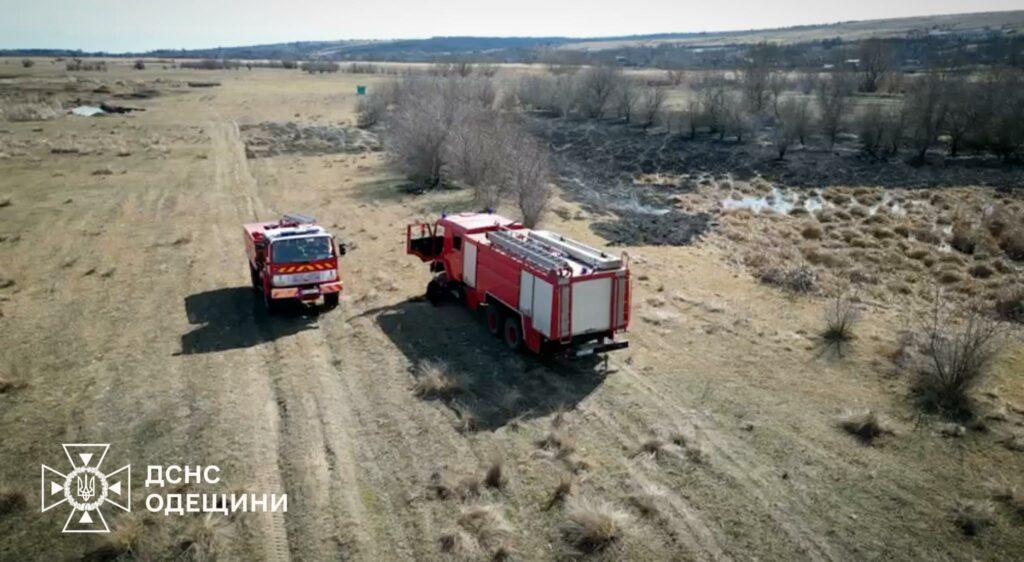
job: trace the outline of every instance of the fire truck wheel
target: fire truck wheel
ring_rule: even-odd
[[[433,305],[438,305],[442,297],[442,290],[439,284],[436,280],[432,280],[427,284],[426,295],[426,299]]]
[[[505,320],[504,327],[504,338],[507,345],[512,350],[517,351],[522,347],[523,337],[522,329],[520,319],[515,316],[510,316]]]
[[[324,302],[325,308],[329,309],[333,309],[337,307],[339,303],[340,293],[329,293],[324,295]]]
[[[503,320],[503,316],[502,312],[498,306],[494,304],[491,304],[486,307],[486,319],[488,331],[496,337],[501,337],[502,333]]]
[[[264,297],[265,307],[268,314],[273,315],[279,311],[280,307],[280,303],[276,300],[271,298],[264,292]]]
[[[263,287],[262,286],[258,270],[252,267],[250,263],[250,273],[252,288],[259,290]]]

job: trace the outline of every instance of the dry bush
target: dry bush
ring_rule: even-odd
[[[338,71],[340,67],[337,63],[328,61],[311,61],[309,62],[302,63],[301,68],[304,71],[310,74],[319,73],[333,73]]]
[[[448,400],[462,391],[460,384],[449,372],[447,364],[443,361],[427,359],[421,362],[417,367],[417,377],[412,389],[416,396],[423,398],[438,398],[444,400]]]
[[[460,529],[454,529],[443,534],[439,537],[438,541],[441,551],[452,555],[460,559],[473,559],[479,556],[480,550],[479,546],[473,536],[464,530]]]
[[[1020,285],[1003,289],[997,294],[995,305],[995,309],[998,316],[1004,320],[1024,323],[1024,286]]]
[[[0,517],[25,509],[27,506],[27,501],[23,493],[5,487],[0,490]]]
[[[183,558],[195,562],[215,562],[219,557],[218,538],[228,523],[227,519],[216,516],[212,513],[207,513],[204,517],[189,518],[182,539],[179,543]]]
[[[994,523],[994,506],[988,501],[961,500],[956,502],[953,512],[953,521],[962,531],[966,536],[975,536],[985,528]]]
[[[801,231],[801,236],[806,239],[811,240],[818,240],[823,236],[823,231],[821,227],[817,225],[813,224],[809,224],[804,227]]]
[[[825,311],[825,322],[826,326],[821,336],[825,342],[838,346],[854,338],[853,331],[859,319],[859,314],[852,300],[847,295],[839,293],[832,298]]]
[[[1024,225],[1018,224],[1008,228],[1001,232],[997,239],[999,247],[1005,252],[1006,256],[1015,261],[1024,261]]]
[[[841,417],[838,422],[839,427],[851,434],[859,438],[864,443],[869,444],[882,435],[893,434],[892,430],[889,426],[877,413],[872,410],[868,410],[861,413],[849,413]]]
[[[500,489],[505,485],[506,481],[503,470],[503,460],[499,457],[492,460],[484,475],[483,482],[488,488]]]
[[[781,288],[796,293],[809,293],[815,290],[818,280],[817,274],[809,267],[802,264],[788,266],[772,265],[765,267],[758,272],[757,277],[763,283]]]
[[[10,122],[20,122],[43,121],[55,119],[61,116],[63,112],[62,107],[59,102],[30,97],[26,99],[17,100],[10,98],[0,98],[0,118]]]
[[[1001,352],[1005,343],[1003,330],[999,323],[976,310],[969,310],[957,316],[950,314],[942,294],[938,293],[934,298],[934,308],[922,326],[923,353],[928,364],[920,373],[916,386],[926,404],[951,413],[969,412],[970,395],[974,388],[988,376],[992,364]]]
[[[357,113],[356,123],[358,128],[370,128],[377,124],[384,118],[387,108],[387,101],[383,96],[376,94],[371,94],[360,97],[357,102],[356,115]]]
[[[953,248],[964,254],[973,254],[977,245],[976,238],[977,234],[972,222],[966,219],[960,218],[954,222],[950,244]]]
[[[586,498],[572,498],[567,502],[566,519],[561,526],[562,535],[568,544],[579,553],[588,554],[604,550],[622,538],[630,521],[628,515],[606,502],[600,502]]]

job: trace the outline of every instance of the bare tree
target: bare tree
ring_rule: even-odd
[[[704,115],[700,100],[696,98],[688,100],[681,115],[682,123],[688,130],[691,140],[696,138],[697,129],[701,127]]]
[[[646,129],[652,126],[656,121],[663,108],[666,97],[666,93],[664,89],[655,86],[651,86],[642,91],[638,101],[638,117],[637,122]]]
[[[822,134],[829,143],[829,149],[833,148],[839,135],[843,131],[845,119],[850,109],[849,97],[853,89],[852,81],[846,73],[836,73],[819,81],[816,88],[816,92],[820,115],[819,127]]]
[[[721,76],[708,76],[695,86],[696,93],[699,101],[702,122],[714,132],[720,134],[720,138],[724,138],[728,117],[728,111],[731,99],[725,79]]]
[[[774,142],[780,160],[784,159],[789,146],[799,140],[802,145],[810,129],[810,114],[809,101],[805,98],[788,98],[780,103],[778,124],[775,129]]]
[[[476,204],[483,208],[496,208],[503,197],[502,172],[502,162],[509,150],[509,130],[510,124],[493,110],[484,106],[462,106],[451,131],[444,153],[446,165],[454,178],[474,189]]]
[[[447,95],[445,82],[433,79],[407,78],[401,87],[396,106],[389,116],[386,127],[386,147],[392,159],[413,182],[423,189],[433,189],[441,184],[444,159],[444,150],[455,116],[455,108],[458,102]]]
[[[639,91],[635,82],[629,79],[623,79],[614,93],[614,103],[619,118],[623,119],[626,123],[630,123],[632,119],[634,109],[636,108],[639,96]]]
[[[674,86],[680,86],[684,82],[685,78],[685,72],[680,69],[671,69],[666,71],[666,75],[668,82]]]
[[[945,118],[943,130],[949,138],[949,155],[955,158],[966,141],[980,131],[984,130],[991,108],[991,99],[989,95],[989,90],[975,83],[963,78],[948,80],[943,91],[945,110]]]
[[[945,118],[945,106],[943,93],[944,81],[937,73],[930,73],[915,82],[908,93],[906,105],[910,136],[917,153],[915,160],[919,163],[925,162],[926,154],[936,140]]]
[[[760,43],[751,47],[747,52],[747,57],[739,72],[739,79],[740,87],[749,110],[756,114],[763,112],[771,96],[771,90],[772,70],[778,61],[779,49],[775,44]]]
[[[862,111],[859,118],[859,135],[864,151],[873,157],[883,159],[896,154],[902,144],[905,125],[905,113],[902,107],[883,109],[879,104],[872,104]]]
[[[1008,71],[1001,71],[990,83],[993,93],[994,102],[985,137],[985,141],[991,150],[1006,162],[1024,149],[1024,77],[1020,72]]]
[[[577,104],[585,117],[592,118],[599,118],[603,116],[611,98],[622,80],[622,74],[620,69],[610,66],[599,66],[588,68],[578,76],[579,82],[577,92]]]
[[[547,149],[523,130],[516,128],[512,134],[504,160],[505,185],[508,191],[514,195],[521,213],[523,225],[533,227],[539,223],[550,201],[552,194]]]
[[[877,91],[881,81],[890,71],[893,65],[893,57],[890,45],[885,39],[867,39],[861,43],[859,54],[860,58],[858,64],[862,76],[861,89],[865,92],[872,93]]]

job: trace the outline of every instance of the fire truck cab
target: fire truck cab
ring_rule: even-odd
[[[276,312],[282,302],[292,300],[307,302],[322,298],[326,308],[334,308],[338,305],[342,284],[338,270],[338,257],[345,254],[344,245],[338,245],[333,236],[322,227],[317,225],[314,218],[298,214],[287,214],[277,222],[261,223],[251,223],[243,225],[252,287],[262,295],[269,312]]]
[[[438,273],[427,286],[427,299],[434,303],[450,296],[474,310],[484,307],[489,332],[503,339],[512,350],[525,347],[536,353],[562,353],[579,356],[610,351],[627,347],[629,343],[615,338],[628,328],[630,301],[629,265],[627,255],[615,256],[549,231],[529,229],[514,221],[491,213],[461,213],[442,217],[434,223],[416,223],[407,226],[407,252],[430,264],[431,271]]]

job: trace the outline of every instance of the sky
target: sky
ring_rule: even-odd
[[[908,16],[1024,9],[1024,0],[719,0],[698,2],[686,0],[518,0],[497,2],[488,0],[250,0],[246,2],[211,0],[0,0],[0,48],[65,48],[89,51],[136,52],[162,48],[207,48],[311,40],[420,38],[449,35],[594,37],[654,33],[737,30]]]

